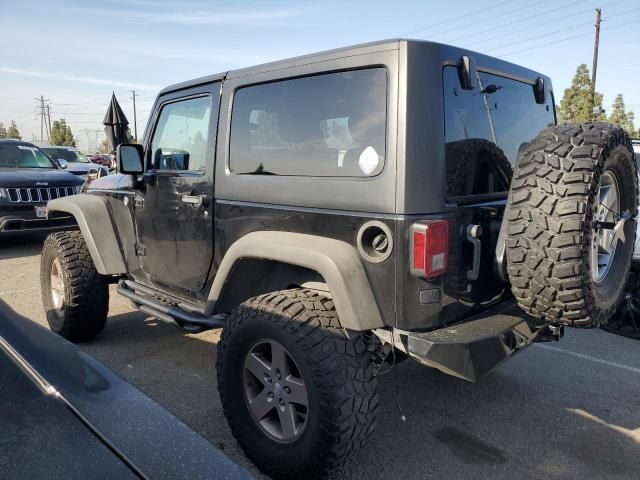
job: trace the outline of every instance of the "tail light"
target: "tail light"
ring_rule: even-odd
[[[411,259],[410,270],[412,275],[432,279],[446,272],[448,261],[448,222],[444,220],[434,220],[413,223],[410,230],[411,240]]]

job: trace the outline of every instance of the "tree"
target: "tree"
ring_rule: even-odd
[[[131,144],[137,143],[131,132],[131,128],[129,127],[128,127],[126,132],[127,140],[128,143]]]
[[[626,113],[624,99],[622,94],[618,94],[615,99],[612,108],[611,114],[608,119],[610,123],[622,126],[627,132],[630,137],[635,137],[636,133],[634,123],[634,114],[630,111]]]
[[[639,136],[640,134],[640,130],[636,130],[635,127],[635,116],[633,111],[629,111],[628,113],[627,111],[627,122],[623,127],[628,133],[631,138],[635,138]]]
[[[6,132],[7,138],[18,139],[16,140],[21,140],[22,138],[17,127],[17,126],[16,122],[12,120],[9,127]]]
[[[52,145],[69,146],[75,147],[76,145],[70,126],[67,125],[65,119],[61,119],[53,122],[49,141]]]
[[[2,122],[0,122],[0,139],[6,139],[7,137],[7,131]]]
[[[99,148],[99,152],[105,154],[106,154],[110,153],[112,149],[109,140],[105,137],[100,144]]]
[[[597,92],[593,92],[593,84],[592,84],[589,70],[585,64],[582,64],[577,67],[576,73],[569,88],[565,89],[560,105],[558,109],[559,118],[561,122],[584,122],[592,120],[605,120],[604,111],[602,108],[603,95]],[[594,115],[594,111],[600,112]]]

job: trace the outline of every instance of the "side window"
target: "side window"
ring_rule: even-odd
[[[150,167],[158,170],[205,171],[208,136],[211,113],[211,97],[207,96],[169,103],[162,108],[151,143],[150,162]]]
[[[457,68],[446,66],[443,72],[447,176],[447,194],[451,197],[505,192],[509,190],[513,168],[520,150],[542,130],[555,122],[553,100],[550,94],[545,104],[536,104],[533,86],[519,81],[483,72],[478,72],[477,87],[471,91],[461,89]]]
[[[383,169],[386,153],[387,77],[385,68],[367,69],[318,75],[280,81],[241,88],[235,93],[232,114],[229,161],[233,174],[250,174],[312,176],[344,176],[363,177],[377,175]]]

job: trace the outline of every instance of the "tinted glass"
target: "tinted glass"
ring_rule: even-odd
[[[162,108],[151,144],[151,166],[156,169],[163,170],[204,171],[206,162],[207,145],[211,112],[211,98],[207,96],[170,103]]]
[[[89,159],[80,152],[76,150],[61,148],[46,147],[41,149],[50,156],[53,160],[63,159],[69,162],[90,163]]]
[[[374,176],[382,170],[385,156],[387,79],[385,68],[374,68],[363,70],[334,73],[288,80],[242,88],[235,95],[232,114],[230,159],[230,170],[237,174],[262,174],[316,176]]]
[[[536,104],[533,85],[478,71],[478,84],[474,90],[463,90],[460,86],[458,71],[455,67],[444,67],[445,128],[448,183],[448,196],[457,196],[481,194],[508,191],[518,151],[534,138],[538,132],[555,122],[552,96],[548,95],[545,104]]]
[[[41,151],[35,147],[24,145],[0,144],[0,168],[59,168]]]

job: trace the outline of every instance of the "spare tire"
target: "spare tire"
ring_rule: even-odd
[[[635,239],[638,184],[636,168],[629,138],[619,126],[595,122],[584,124],[569,124],[553,126],[542,131],[528,146],[519,158],[512,182],[507,212],[508,230],[506,242],[507,270],[513,293],[522,308],[543,321],[577,327],[597,327],[606,324],[614,313],[623,293],[629,272]],[[615,235],[614,224],[623,236]]]

